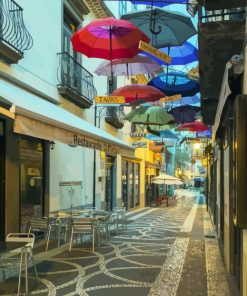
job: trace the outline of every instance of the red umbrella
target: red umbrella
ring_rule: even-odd
[[[189,129],[191,131],[202,131],[209,130],[210,128],[202,123],[203,122],[197,121],[189,123],[185,123],[181,125],[176,129],[180,130],[185,129]]]
[[[112,92],[111,95],[114,96],[124,96],[127,103],[137,102],[144,101],[150,101],[148,102],[156,101],[163,97],[164,97],[164,93],[154,87],[142,84],[131,84],[119,88]]]
[[[116,19],[112,17],[107,17],[109,18],[97,19],[92,21],[86,26],[74,33],[71,39],[74,50],[79,52],[89,57],[103,58],[109,60],[121,58],[131,58],[141,51],[138,49],[139,41],[141,40],[148,43],[150,39],[140,30],[134,25],[130,21]]]

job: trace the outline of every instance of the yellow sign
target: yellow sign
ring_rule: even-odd
[[[142,41],[140,41],[139,44],[139,49],[140,49],[166,62],[169,64],[171,63],[171,56],[167,55],[161,51],[150,45]]]
[[[96,96],[95,99],[95,103],[98,104],[124,104],[125,102],[125,97],[121,96]]]
[[[180,100],[182,98],[181,94],[176,94],[178,95],[168,96],[164,97],[159,100],[161,103],[165,103],[173,101]]]

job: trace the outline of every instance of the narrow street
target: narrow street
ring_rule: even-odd
[[[229,290],[225,272],[210,219],[203,202],[204,198],[198,191],[180,190],[178,194],[178,201],[175,207],[146,208],[128,213],[128,228],[117,236],[113,236],[92,254],[91,246],[77,245],[70,252],[66,250],[37,264],[39,279],[38,286],[33,277],[33,281],[30,285],[31,290],[30,295],[62,295],[119,296],[130,295],[139,296],[206,295],[231,295]]]

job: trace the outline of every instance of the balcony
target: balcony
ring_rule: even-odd
[[[58,79],[59,83],[57,86],[59,93],[66,98],[78,106],[84,108],[89,108],[93,103],[93,99],[96,94],[96,90],[93,83],[93,75],[85,69],[82,65],[66,52],[61,52],[63,53],[58,53],[59,61],[59,65],[57,75],[58,73]]]
[[[30,49],[33,44],[33,40],[26,28],[23,19],[23,10],[15,1],[11,0],[2,0],[0,3],[0,56],[2,60],[10,64],[18,63],[19,60],[23,58],[24,51]]]
[[[123,128],[124,124],[124,117],[125,115],[123,111],[123,107],[108,107],[106,112],[105,121],[106,122],[117,129],[119,129]]]

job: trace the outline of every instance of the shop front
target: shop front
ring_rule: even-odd
[[[122,201],[123,205],[126,209],[130,209],[136,207],[140,205],[140,165],[137,161],[129,160],[123,157],[122,162]]]
[[[92,194],[82,195],[84,190],[89,189],[93,192],[92,186],[93,166],[93,151],[103,151],[109,156],[126,155],[133,157],[135,150],[124,142],[60,107],[9,83],[1,80],[0,85],[0,192],[0,222],[1,238],[5,237],[7,233],[23,231],[25,216],[34,217],[46,216],[54,209],[63,209],[61,198],[64,197],[64,201],[68,201],[79,187],[79,199],[75,201],[82,205],[82,198],[86,199],[85,204],[90,203],[93,198]],[[109,211],[114,205],[113,197],[115,192],[114,185],[114,165],[106,164],[105,200]],[[75,177],[84,170],[84,180],[71,180],[70,184],[64,176],[72,170]],[[114,164],[114,156],[109,163]]]

